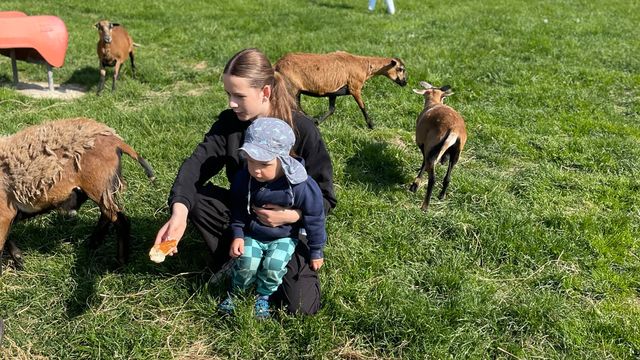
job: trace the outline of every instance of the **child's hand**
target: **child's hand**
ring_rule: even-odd
[[[319,259],[312,259],[311,261],[310,268],[315,271],[318,271],[322,266],[324,262],[323,258]]]
[[[229,253],[232,258],[236,258],[243,254],[244,252],[244,239],[242,238],[235,238],[232,242],[230,250],[230,253]]]

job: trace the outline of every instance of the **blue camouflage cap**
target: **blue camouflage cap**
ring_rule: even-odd
[[[243,151],[249,157],[257,161],[271,161],[276,158],[279,158],[285,174],[290,183],[295,184],[303,182],[307,179],[307,174],[305,168],[300,162],[289,155],[291,149],[295,142],[295,135],[291,127],[284,121],[280,119],[267,117],[262,117],[253,121],[246,131],[244,143],[239,150]]]

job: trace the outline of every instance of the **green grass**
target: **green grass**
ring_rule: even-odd
[[[113,240],[91,255],[83,245],[98,215],[96,207],[86,205],[76,220],[68,221],[54,214],[14,225],[10,234],[25,251],[25,269],[17,272],[4,261],[4,273],[0,278],[0,315],[7,322],[0,357],[10,359],[219,359],[524,358],[640,358],[640,42],[640,4],[636,1],[536,1],[506,0],[464,1],[398,0],[395,16],[386,15],[383,4],[371,15],[364,1],[331,0],[215,1],[2,1],[1,9],[60,16],[69,30],[69,46],[64,67],[55,70],[55,83],[77,83],[89,88],[87,96],[70,102],[25,98],[12,90],[10,59],[0,57],[0,133],[7,134],[48,119],[82,116],[93,117],[113,127],[154,166],[159,180],[151,186],[137,165],[125,159],[124,170],[129,187],[123,199],[133,223],[134,244],[132,262],[116,271]],[[338,98],[336,113],[319,127],[334,161],[338,207],[328,220],[329,240],[321,276],[323,309],[313,318],[284,317],[259,323],[251,317],[250,300],[243,302],[240,316],[220,320],[214,307],[224,294],[223,286],[209,284],[201,239],[191,228],[181,245],[179,256],[156,266],[145,255],[167,214],[166,199],[177,170],[227,103],[219,76],[227,59],[242,47],[261,47],[273,61],[288,51],[327,52],[339,49],[359,54],[402,57],[409,71],[409,85],[404,89],[383,78],[373,78],[364,87],[364,99],[378,128],[369,131],[353,99]],[[406,190],[422,161],[413,140],[413,129],[424,100],[410,91],[421,80],[452,86],[456,94],[448,100],[466,119],[469,138],[445,201],[434,200],[428,214],[419,210],[425,189],[414,195]],[[95,23],[103,17],[124,24],[140,46],[137,50],[138,80],[132,80],[127,63],[117,92],[94,96],[98,80]],[[19,62],[21,80],[46,81],[44,67]],[[327,99],[303,98],[303,107],[313,116],[325,112]],[[437,190],[446,169],[439,167]]]

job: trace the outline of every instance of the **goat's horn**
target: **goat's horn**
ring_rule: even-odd
[[[425,81],[420,81],[420,83],[419,83],[423,88],[428,89],[434,88],[432,87],[434,86],[430,84]]]

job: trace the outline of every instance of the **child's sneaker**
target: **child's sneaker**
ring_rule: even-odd
[[[269,297],[267,296],[258,296],[256,300],[255,307],[255,314],[256,318],[261,319],[266,319],[270,317],[269,302]]]
[[[234,309],[235,311],[235,306],[233,300],[231,296],[228,296],[227,298],[218,305],[218,310],[221,314],[226,315],[233,315]]]

